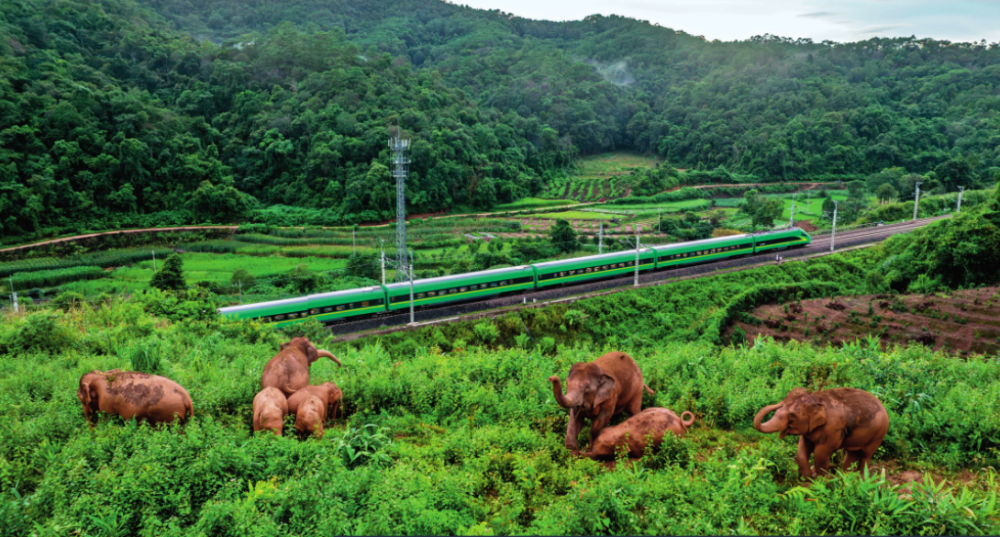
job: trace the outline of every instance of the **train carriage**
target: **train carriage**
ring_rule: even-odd
[[[295,323],[311,317],[323,322],[330,322],[338,319],[381,312],[386,310],[384,290],[379,285],[366,288],[356,289],[309,295],[302,297],[220,308],[219,311],[222,316],[235,319],[250,319],[280,327]]]
[[[811,238],[809,234],[800,228],[794,227],[775,231],[760,233],[753,235],[755,253],[771,250],[782,250],[791,247],[800,247],[805,246],[811,243]]]
[[[634,249],[620,252],[555,261],[531,264],[536,270],[537,284],[538,288],[626,275],[634,273],[636,257]],[[648,248],[642,248],[640,252],[640,271],[653,269],[655,265],[655,252]]]
[[[658,246],[651,247],[656,253],[657,260],[656,269],[661,269],[693,264],[716,261],[721,259],[745,255],[754,254],[754,241],[752,236],[748,234],[741,234],[704,240]]]
[[[535,273],[531,266],[510,267],[464,274],[416,280],[413,285],[414,305],[418,307],[475,299],[520,290],[532,290],[535,285]],[[410,307],[410,282],[400,282],[384,286],[389,300],[388,309],[392,311]]]

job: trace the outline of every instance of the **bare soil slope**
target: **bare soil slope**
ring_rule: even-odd
[[[836,345],[873,335],[879,337],[883,345],[918,343],[955,353],[996,354],[1000,349],[1000,290],[997,286],[978,289],[926,295],[869,295],[811,300],[780,305],[765,305],[757,308],[728,331],[731,335],[737,326],[746,332],[748,343],[763,335],[782,341],[793,340]]]

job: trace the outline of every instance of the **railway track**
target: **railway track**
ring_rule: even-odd
[[[633,287],[634,275],[551,289],[544,289],[447,306],[419,309],[415,313],[415,326],[409,326],[409,312],[386,314],[375,317],[332,324],[327,326],[339,341],[348,341],[362,337],[421,327],[439,322],[449,322],[469,317],[500,314],[518,307],[538,307],[568,300],[572,301],[608,293],[623,291]],[[756,255],[693,266],[639,274],[639,286],[658,285],[674,280],[688,279],[729,272],[775,263],[775,251]],[[948,216],[920,219],[910,222],[838,233],[835,238],[836,250],[840,250],[877,243],[895,234],[905,233]],[[778,252],[785,260],[830,255],[830,235],[819,235],[808,247]]]

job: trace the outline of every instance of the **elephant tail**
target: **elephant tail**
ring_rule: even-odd
[[[695,422],[695,417],[693,413],[689,411],[684,411],[681,415],[681,419],[685,429],[689,427]],[[685,419],[685,414],[691,417],[689,419]]]
[[[646,392],[650,395],[655,395],[655,392],[649,388],[646,384],[643,384],[643,387]]]
[[[194,416],[193,403],[190,399],[189,399],[185,401],[185,406],[187,411],[187,415],[188,419],[192,418]]]

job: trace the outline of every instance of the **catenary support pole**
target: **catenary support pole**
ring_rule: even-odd
[[[154,267],[154,273],[158,272],[157,271],[156,267],[155,250],[151,251],[152,255],[152,259]]]
[[[919,188],[922,182],[916,182],[915,185],[915,201],[913,217],[914,222],[917,218],[919,204],[920,190]]]
[[[838,202],[834,200],[835,209],[833,215],[833,225],[831,237],[831,242],[830,251],[833,252],[834,250],[834,245],[836,229],[837,216]]]
[[[638,288],[639,282],[639,270],[640,242],[640,236],[639,231],[641,226],[636,223],[636,258],[635,265],[634,286]]]
[[[414,292],[413,253],[411,250],[409,253],[410,262],[409,267],[410,293],[410,322],[412,325],[415,321],[414,306]]]
[[[959,186],[959,193],[957,202],[957,206],[956,213],[960,213],[962,197],[964,190],[965,186]]]
[[[382,241],[382,246],[380,249],[381,276],[381,282],[384,287],[385,284],[385,264],[384,245],[384,241]]]
[[[603,219],[599,224],[599,254],[603,254]]]

